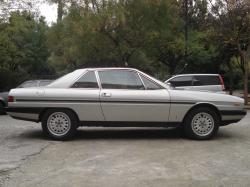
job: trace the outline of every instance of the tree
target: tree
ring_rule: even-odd
[[[232,52],[228,54],[232,54],[238,58],[239,58],[239,65],[243,73],[244,87],[244,94],[245,104],[249,103],[248,102],[248,72],[249,54],[250,50],[248,46],[250,37],[250,14],[249,16],[250,8],[250,2],[247,0],[234,0],[230,1],[222,0],[218,0],[214,6],[212,3],[212,13],[216,15],[214,18],[214,26],[215,32],[221,44],[225,48],[230,47],[229,51]]]
[[[48,28],[45,22],[43,17],[36,20],[34,16],[28,12],[12,12],[10,16],[8,21],[0,23],[0,69],[6,71],[15,78],[16,83],[10,83],[6,88],[14,84],[25,79],[31,78],[35,78],[42,74],[50,74],[51,72],[50,68],[48,67],[47,60],[49,53],[46,41]],[[7,80],[5,79],[1,79],[0,85],[5,84],[2,82]],[[17,77],[21,75],[22,75],[18,80]]]
[[[35,0],[37,1],[31,0],[0,0],[0,19],[7,21],[11,13],[17,11],[24,11],[32,13],[38,12],[38,9],[37,4],[43,0]]]

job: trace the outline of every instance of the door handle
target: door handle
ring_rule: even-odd
[[[103,95],[101,96],[106,97],[111,97],[111,93],[107,93],[105,92],[101,94]]]

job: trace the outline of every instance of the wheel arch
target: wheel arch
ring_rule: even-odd
[[[39,122],[41,122],[43,117],[48,110],[67,110],[72,112],[76,117],[76,118],[78,121],[79,123],[79,117],[75,111],[71,108],[63,107],[48,107],[50,108],[45,108],[40,112],[39,117]]]
[[[221,120],[221,115],[219,110],[214,104],[210,103],[197,103],[197,104],[191,107],[187,112],[184,117],[182,122],[184,122],[186,118],[192,110],[199,108],[200,108],[204,107],[209,108],[216,112],[217,116],[218,115],[220,122]]]

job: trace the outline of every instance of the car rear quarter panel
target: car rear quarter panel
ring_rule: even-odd
[[[76,112],[78,116],[80,121],[103,121],[104,117],[102,113],[99,101],[99,95],[100,89],[85,89],[84,92],[80,89],[74,89],[66,88],[68,89],[56,88],[48,88],[46,89],[16,89],[11,91],[10,94],[15,97],[15,102],[9,104],[10,107],[18,107],[33,108],[35,107],[44,109],[51,108],[67,108],[71,109]]]

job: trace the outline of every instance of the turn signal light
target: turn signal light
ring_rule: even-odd
[[[14,102],[14,97],[12,96],[8,96],[8,102]]]

